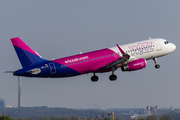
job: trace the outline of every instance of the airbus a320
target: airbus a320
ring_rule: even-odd
[[[117,43],[115,47],[107,48],[86,53],[82,53],[75,55],[63,58],[52,60],[47,60],[43,58],[35,51],[31,48],[23,41],[18,37],[10,39],[13,45],[22,66],[22,69],[13,72],[13,75],[18,76],[32,77],[55,78],[70,77],[89,73],[93,73],[93,77],[92,75],[91,79],[94,83],[99,79],[96,73],[112,72],[109,78],[112,81],[116,81],[117,77],[114,73],[119,67],[123,71],[132,71],[139,70],[145,68],[147,64],[147,60],[153,59],[155,63],[155,68],[160,68],[160,66],[157,62],[157,58],[168,54],[174,51],[177,47],[173,44],[164,39],[158,38],[150,39],[123,45],[119,46]]]

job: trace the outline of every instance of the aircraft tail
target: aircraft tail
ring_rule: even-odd
[[[25,68],[35,63],[42,62],[46,60],[44,59],[35,51],[31,48],[23,41],[18,37],[14,38],[12,38],[11,41],[13,45],[18,57],[23,68]]]

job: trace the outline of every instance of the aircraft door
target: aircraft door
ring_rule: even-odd
[[[160,51],[161,50],[161,46],[159,42],[160,41],[155,41],[155,43],[156,51]]]
[[[51,74],[55,74],[56,72],[56,68],[54,63],[49,63],[50,69]]]

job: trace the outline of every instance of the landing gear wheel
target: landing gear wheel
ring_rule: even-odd
[[[157,64],[157,58],[153,58],[153,59],[155,63],[155,68],[157,69],[161,67],[159,66],[161,65]]]
[[[156,69],[160,68],[160,66],[161,65],[157,64],[155,66]]]
[[[115,81],[117,78],[117,76],[113,74],[109,76],[109,78],[111,81]]]
[[[95,75],[91,77],[91,81],[93,82],[97,82],[99,78],[97,78],[99,77]]]

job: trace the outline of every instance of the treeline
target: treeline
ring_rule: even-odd
[[[21,118],[17,117],[19,118],[13,118],[15,119],[12,118],[8,115],[2,115],[1,117],[0,115],[0,120],[111,120],[111,118],[95,118],[97,119],[93,118],[95,119],[89,118],[79,118],[75,116],[63,117],[52,117],[48,118],[44,117],[40,118],[32,118],[34,117],[26,118]],[[141,118],[135,120],[175,120],[177,120],[167,115],[163,115],[159,118],[156,117],[158,116],[152,115],[150,116],[145,117],[147,118]],[[115,120],[122,120],[122,118],[115,118]],[[129,120],[134,120],[136,119],[126,119]]]
[[[109,113],[107,111],[95,110],[80,110],[64,108],[55,108],[39,107],[23,107],[21,108],[8,108],[0,109],[0,115],[4,114],[9,115],[13,118],[18,118],[16,117],[25,118],[29,118],[33,117],[40,118],[42,117],[51,118],[51,116],[60,117],[58,118],[66,116],[87,117],[89,117],[99,115],[105,114]]]
[[[79,118],[74,116],[66,117],[52,117],[48,118],[44,117],[40,118],[33,117],[25,118],[19,118],[21,117],[16,118],[12,118],[8,115],[2,115],[1,117],[0,115],[0,120],[79,120]],[[88,119],[86,118],[84,118],[84,120]]]

